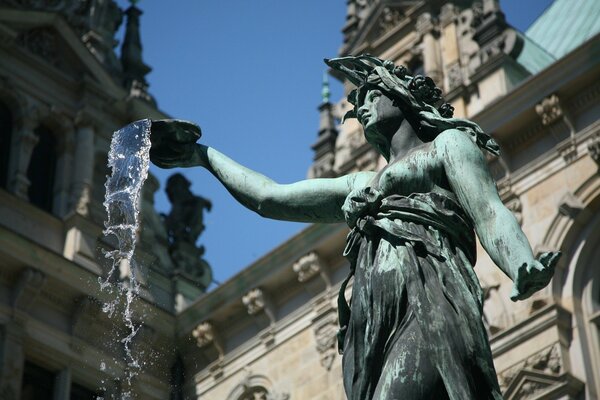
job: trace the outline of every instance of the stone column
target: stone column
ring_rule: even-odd
[[[90,123],[77,126],[75,134],[75,150],[73,168],[73,173],[70,197],[70,209],[81,215],[87,216],[89,212],[88,206],[91,198],[91,188],[93,176],[94,156],[94,128]]]
[[[23,338],[24,332],[20,325],[13,322],[10,322],[0,327],[0,396],[4,399],[19,399],[21,396],[21,389],[25,358],[23,348]]]
[[[36,119],[26,120],[24,119],[17,130],[15,139],[12,146],[11,153],[12,155],[9,176],[9,190],[17,196],[28,201],[28,190],[30,183],[27,177],[27,172],[34,147],[38,144],[39,137],[33,132],[38,123]]]
[[[440,51],[438,41],[439,33],[437,29],[436,22],[433,18],[430,13],[423,13],[418,19],[416,25],[417,32],[421,35],[423,44],[423,61],[425,74],[433,79],[439,87],[442,77],[442,69],[440,57]]]
[[[53,400],[70,400],[71,378],[71,368],[67,367],[57,373],[55,380],[54,392],[53,396]]]
[[[458,10],[451,2],[442,6],[440,15],[441,35],[441,53],[444,70],[445,81],[445,88],[447,92],[452,90],[463,84],[463,79],[461,67],[457,25],[456,21],[458,16]]]

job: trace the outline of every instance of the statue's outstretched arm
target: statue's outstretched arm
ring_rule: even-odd
[[[212,148],[196,143],[201,135],[200,128],[194,123],[178,120],[160,120],[152,122],[150,159],[153,163],[163,168],[203,166],[209,170],[241,204],[265,217],[284,220],[303,222],[340,222],[344,220],[341,207],[348,193],[356,188],[365,186],[375,173],[371,172],[362,172],[332,179],[313,179],[285,185],[278,184],[265,176],[240,165],[226,156]]]
[[[555,265],[560,253],[543,253],[538,260],[535,259],[530,245],[514,216],[503,204],[498,195],[496,187],[488,169],[487,164],[481,151],[465,133],[455,130],[448,130],[439,135],[434,142],[435,147],[444,163],[448,180],[459,201],[472,220],[481,244],[499,268],[513,280],[514,284],[511,296],[512,301],[525,299],[548,284],[553,275]]]
[[[196,151],[198,155],[199,164],[208,169],[240,203],[264,217],[283,220],[303,222],[342,222],[344,218],[341,207],[348,193],[359,185],[365,186],[374,173],[370,172],[362,172],[337,178],[317,179],[305,180],[290,184],[279,184],[265,176],[247,168],[237,163],[215,149],[197,143]]]

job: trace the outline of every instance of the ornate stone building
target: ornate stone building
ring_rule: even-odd
[[[131,121],[143,118],[165,118],[148,91],[145,76],[151,69],[142,62],[138,27],[141,11],[133,6],[123,12],[113,0],[47,1],[0,0],[0,399],[94,399],[101,394],[108,398],[121,398],[123,371],[127,368],[122,346],[113,339],[122,337],[124,325],[101,311],[101,304],[111,296],[101,291],[97,280],[107,273],[100,250],[114,246],[103,237],[102,232],[105,212],[102,204],[107,170],[107,155],[112,132]],[[138,257],[144,267],[142,293],[133,306],[135,316],[145,315],[132,345],[144,368],[131,389],[141,399],[167,399],[171,393],[169,380],[179,381],[174,349],[176,311],[198,296],[210,281],[210,274],[192,273],[171,260],[167,232],[153,206],[153,196],[158,187],[158,181],[150,176],[142,199],[143,221]],[[117,44],[114,35],[126,16],[126,32],[119,60],[114,50]],[[124,265],[115,281],[127,283],[131,272]]]
[[[416,1],[349,0],[341,55],[369,53],[406,65],[415,72],[430,75],[444,91],[446,100],[453,104],[457,115],[475,120],[500,143],[502,157],[488,160],[503,201],[516,215],[536,252],[559,249],[564,253],[550,286],[526,301],[512,303],[509,299],[511,283],[479,247],[476,271],[485,293],[484,317],[502,390],[506,399],[600,399],[600,269],[595,265],[600,255],[600,155],[600,23],[600,3],[593,0],[556,0],[524,34],[512,28],[495,0]],[[347,229],[342,225],[311,225],[178,314],[178,333],[185,371],[185,392],[189,398],[238,400],[243,399],[343,399],[340,359],[336,350],[336,296],[349,265],[341,255]],[[333,105],[325,89],[313,164],[308,177],[331,177],[359,170],[380,168],[383,162],[365,141],[360,126],[353,119],[339,126],[339,118],[350,107],[344,99]]]
[[[506,399],[600,399],[600,272],[595,263],[600,257],[600,90],[599,3],[594,0],[557,0],[524,34],[511,28],[495,0],[349,0],[341,55],[369,53],[407,65],[414,73],[424,73],[435,79],[458,114],[475,120],[501,144],[502,157],[488,159],[503,200],[519,219],[536,252],[559,248],[564,254],[551,285],[525,302],[508,301],[511,284],[480,249],[477,269],[486,297],[484,312],[499,379]],[[115,54],[115,32],[124,16],[112,0],[58,1],[0,0],[0,313],[0,399],[91,399],[97,395],[120,398],[120,382],[127,367],[121,346],[111,346],[105,338],[120,335],[123,327],[100,310],[109,295],[99,290],[98,278],[106,275],[100,251],[115,245],[102,237],[106,157],[112,131],[139,118],[165,118],[148,92],[138,30],[140,11],[132,6],[126,11],[127,27],[120,60]],[[178,225],[166,228],[152,205],[158,182],[150,176],[142,200],[143,220],[137,257],[143,266],[141,295],[133,309],[145,318],[132,345],[145,364],[132,389],[140,399],[275,400],[344,400],[335,335],[337,328],[337,293],[349,265],[342,255],[347,228],[344,224],[311,225],[205,296],[198,296],[210,282],[210,270],[197,274],[180,252],[190,247],[190,242],[172,243]],[[309,177],[337,176],[356,170],[379,168],[383,163],[365,142],[359,125],[351,120],[340,126],[339,119],[349,107],[345,100],[332,104],[325,89],[313,162]],[[131,271],[124,265],[115,281],[127,283]],[[188,190],[181,178],[173,190]],[[209,207],[188,191],[185,196]]]

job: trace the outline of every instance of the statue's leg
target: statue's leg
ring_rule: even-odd
[[[425,341],[416,319],[412,317],[402,332],[396,335],[384,363],[381,376],[378,382],[373,398],[375,400],[429,400],[433,399],[440,400],[449,399],[442,380],[436,368],[430,361],[425,348]]]

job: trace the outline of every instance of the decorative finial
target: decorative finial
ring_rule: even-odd
[[[124,84],[132,97],[141,98],[154,104],[154,100],[148,92],[148,84],[145,77],[151,70],[149,66],[145,64],[142,58],[142,46],[140,34],[140,18],[142,11],[134,5],[140,0],[128,0],[132,4],[125,12],[127,19],[121,54],[121,60],[123,71]]]
[[[323,105],[330,102],[330,96],[331,92],[330,91],[327,72],[323,73],[322,91],[321,92]]]

